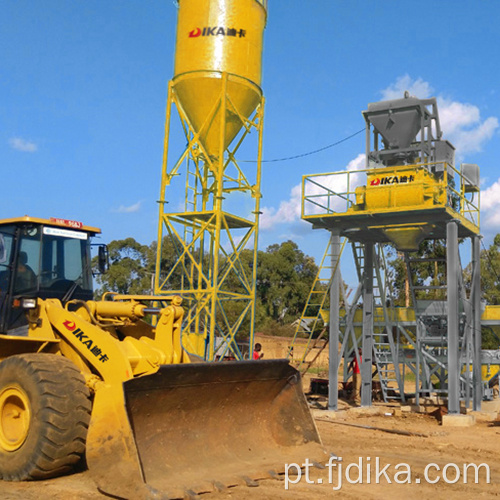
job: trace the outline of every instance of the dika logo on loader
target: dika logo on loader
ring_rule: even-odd
[[[76,324],[74,322],[66,321],[62,324],[70,331],[73,332],[75,330],[76,326]]]
[[[202,36],[229,36],[243,38],[246,34],[246,30],[242,29],[231,28],[215,26],[216,27],[204,27],[203,29],[198,27],[189,32],[189,38],[196,38]]]
[[[88,348],[87,349],[103,363],[109,360],[109,357],[105,354],[102,351],[80,328],[77,328],[75,322],[74,322],[68,320],[62,323],[66,328],[69,331],[84,345]]]

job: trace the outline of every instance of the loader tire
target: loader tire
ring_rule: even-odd
[[[0,479],[12,481],[43,479],[61,475],[71,471],[83,456],[91,409],[88,389],[81,373],[69,359],[57,355],[40,353],[10,356],[0,363]]]

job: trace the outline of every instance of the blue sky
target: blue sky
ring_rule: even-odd
[[[3,190],[0,206],[3,217],[22,215],[71,218],[102,228],[104,242],[131,236],[147,245],[156,238],[167,82],[173,76],[176,12],[173,0],[74,0],[3,0],[0,15],[0,153]],[[406,88],[419,97],[438,96],[444,137],[456,145],[460,161],[480,164],[482,181],[482,232],[487,246],[500,228],[500,171],[498,167],[500,102],[499,89],[500,3],[494,0],[416,1],[398,0],[317,0],[310,2],[295,0],[269,0],[268,24],[265,33],[262,88],[266,97],[264,160],[287,157],[313,151],[348,136],[365,127],[361,114],[369,102],[401,95]],[[263,163],[261,248],[293,238],[303,251],[319,259],[329,236],[300,220],[300,184],[302,175],[341,170],[363,161],[364,137],[363,133],[336,147],[311,156],[283,162]]]

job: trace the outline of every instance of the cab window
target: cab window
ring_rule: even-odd
[[[23,293],[37,290],[38,284],[38,279],[40,264],[40,232],[38,227],[34,228],[29,228],[23,232],[20,242],[18,258],[16,265],[14,284],[14,294]]]

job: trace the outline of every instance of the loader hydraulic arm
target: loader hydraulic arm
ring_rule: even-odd
[[[171,304],[160,308],[147,306],[135,300],[120,297],[119,301],[93,301],[70,303],[65,307],[56,299],[39,300],[40,315],[46,317],[58,337],[62,337],[66,344],[67,355],[72,352],[85,362],[91,372],[97,374],[106,383],[122,382],[135,376],[157,372],[160,365],[190,361],[182,349],[181,338],[181,326],[183,313],[180,297],[172,299]],[[157,325],[153,327],[141,320],[148,314],[158,316]],[[75,312],[68,309],[78,306]]]

